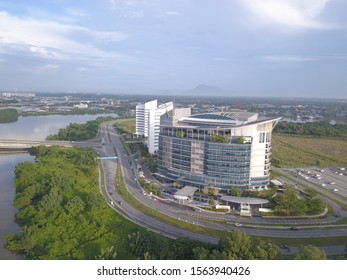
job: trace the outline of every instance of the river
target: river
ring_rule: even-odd
[[[0,260],[23,259],[22,255],[15,254],[8,250],[4,247],[5,243],[3,239],[3,234],[16,233],[20,232],[20,228],[15,221],[15,215],[17,212],[13,205],[13,200],[15,196],[15,190],[13,186],[14,178],[14,169],[18,163],[26,161],[34,161],[34,157],[27,154],[16,154],[0,155],[0,240]],[[63,128],[73,122],[80,123],[85,123],[86,121],[93,120],[100,116],[111,116],[108,114],[100,114],[96,115],[59,115],[41,116],[19,117],[18,122],[12,123],[0,124],[0,139],[9,139],[44,140],[48,135],[57,133],[60,128]],[[116,117],[116,113],[110,115]]]

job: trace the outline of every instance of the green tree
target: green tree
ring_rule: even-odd
[[[19,114],[18,113],[16,109],[8,108],[4,109],[0,109],[0,123],[5,123],[16,122],[18,119]]]
[[[177,131],[176,136],[179,138],[184,138],[185,134],[184,131]]]
[[[298,252],[294,255],[294,259],[297,260],[325,260],[327,259],[326,255],[323,251],[316,247],[312,245],[309,245],[305,246],[300,246]]]
[[[329,137],[333,137],[342,138],[346,139],[347,135],[347,125],[338,124],[336,125],[332,125],[326,122],[301,123],[279,122],[274,129],[274,133],[286,134],[299,135],[307,135],[319,137],[324,136]]]
[[[211,140],[211,142],[227,143],[229,142],[229,138],[228,136],[224,136],[221,134],[211,134],[210,138]]]
[[[229,192],[230,195],[233,196],[240,197],[241,195],[241,191],[240,189],[236,187],[232,187]]]
[[[273,260],[280,259],[281,255],[281,254],[277,246],[273,245],[273,244],[263,240],[260,240],[257,245],[256,243],[253,250],[254,252],[254,258],[260,260]]]
[[[251,237],[248,235],[241,232],[237,230],[231,232],[227,238],[222,240],[221,243],[221,247],[223,248],[222,253],[223,259],[232,260],[244,260],[253,259],[252,252],[253,243]]]
[[[211,198],[209,201],[209,205],[212,207],[215,206],[215,203],[214,199]]]
[[[244,144],[245,140],[245,137],[241,136],[237,138],[237,143],[240,144]]]
[[[205,186],[202,191],[204,195],[208,195],[209,193],[209,187],[207,186]]]
[[[117,258],[117,253],[114,247],[115,246],[110,246],[112,247],[106,247],[105,249],[101,249],[101,253],[95,257],[95,259],[100,260],[116,260]]]
[[[200,247],[198,247],[193,249],[194,259],[199,260],[206,260],[210,259],[210,250],[206,249],[208,248]]]
[[[210,191],[211,195],[216,196],[220,195],[219,194],[219,189],[217,188],[210,188]]]

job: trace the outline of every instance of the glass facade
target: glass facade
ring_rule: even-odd
[[[171,154],[172,162],[172,167],[176,169],[179,169],[183,171],[188,171],[189,173],[191,166],[191,141],[177,138],[173,138],[175,139],[172,139],[172,156]]]
[[[231,186],[245,186],[249,185],[250,159],[251,145],[247,144],[224,144],[207,142],[205,145],[205,156],[204,173],[210,177],[210,178],[214,178],[217,183],[217,187],[221,187],[226,184],[230,187]]]
[[[179,137],[174,133],[167,133],[168,129],[162,128],[166,135],[160,134],[159,138],[158,167],[159,174],[169,179],[177,181],[186,185],[201,187],[209,185],[219,188],[228,190],[232,187],[244,187],[249,186],[251,144],[217,143],[208,141],[194,140]]]

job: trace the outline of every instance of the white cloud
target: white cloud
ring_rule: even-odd
[[[145,14],[143,10],[138,10],[136,11],[130,11],[129,14],[130,17],[139,18],[145,17],[144,16]]]
[[[17,53],[15,52],[25,53],[45,58],[60,59],[107,59],[115,62],[129,59],[128,55],[101,49],[96,45],[100,41],[114,42],[127,39],[125,34],[119,32],[99,31],[75,25],[62,24],[57,22],[46,20],[40,20],[29,18],[21,18],[13,16],[5,12],[0,12],[0,53]]]
[[[78,70],[76,71],[86,72],[84,71],[89,71],[90,69],[86,67],[80,67],[76,69]]]
[[[51,69],[56,69],[60,67],[59,65],[48,64],[41,67],[42,70]]]
[[[265,61],[282,63],[291,62],[295,63],[295,62],[299,63],[300,62],[306,62],[322,60],[343,60],[347,59],[347,54],[328,54],[324,55],[269,55],[261,56],[260,59]]]
[[[117,9],[116,1],[114,0],[109,0],[109,1],[111,5],[112,9]]]
[[[216,57],[212,59],[215,61],[231,61],[231,58],[225,57]]]
[[[253,15],[259,20],[265,23],[278,27],[283,27],[295,29],[330,29],[335,27],[333,25],[319,21],[318,17],[324,10],[327,4],[331,0],[242,0],[242,1]]]
[[[175,11],[169,11],[165,12],[165,14],[171,16],[175,16],[179,15],[179,13]]]
[[[289,55],[288,55],[269,55],[265,56],[262,56],[261,59],[263,60],[275,62],[301,62],[317,60],[317,58],[310,56]]]
[[[85,12],[79,9],[75,8],[68,8],[67,11],[68,14],[74,17],[79,17],[83,18],[88,17],[88,14]]]
[[[100,40],[113,42],[122,41],[126,39],[128,37],[124,34],[119,32],[99,31],[96,31],[91,33],[95,36],[94,37]]]
[[[109,0],[110,6],[111,4],[111,9],[115,10],[122,9],[130,8],[135,7],[140,5],[145,4],[149,1],[147,0],[142,0],[144,1],[136,0]]]

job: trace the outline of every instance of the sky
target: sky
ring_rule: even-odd
[[[36,0],[0,1],[0,91],[127,93],[149,93],[166,90],[177,93],[193,89],[200,84],[212,85],[223,89],[229,96],[257,96],[347,98],[347,0],[341,0],[52,0],[48,1]]]

